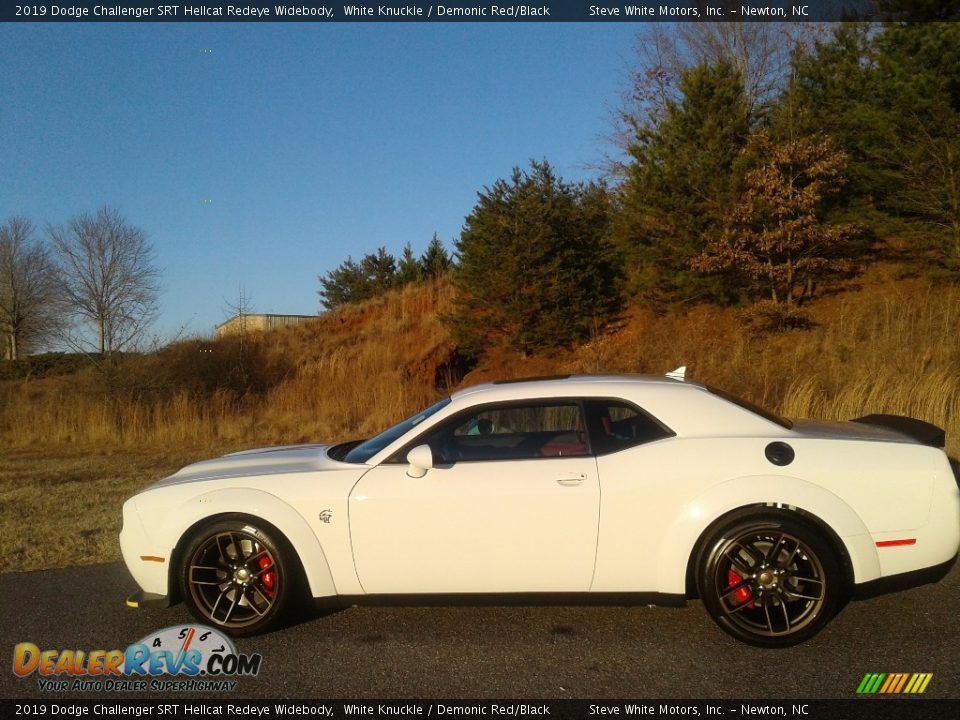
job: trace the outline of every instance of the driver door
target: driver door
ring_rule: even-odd
[[[395,457],[364,474],[350,496],[350,521],[354,558],[361,586],[370,594],[419,593],[585,592],[590,588],[594,568],[599,516],[599,479],[584,427],[581,405],[577,402],[527,403],[491,405],[458,415],[413,441]],[[434,465],[422,478],[410,477],[404,455],[411,447],[427,443],[433,451]]]

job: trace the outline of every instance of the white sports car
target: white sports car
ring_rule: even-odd
[[[282,620],[299,600],[308,596],[335,604],[468,602],[473,603],[679,604],[698,596],[719,627],[744,642],[778,648],[802,642],[821,630],[847,599],[938,580],[948,572],[960,547],[960,483],[943,451],[945,432],[925,422],[878,414],[847,422],[788,421],[684,377],[681,369],[665,376],[575,376],[491,383],[463,389],[370,439],[330,446],[310,445],[250,450],[190,465],[125,502],[120,540],[125,563],[142,590],[127,601],[134,606],[184,600],[198,620],[238,636],[264,631]]]

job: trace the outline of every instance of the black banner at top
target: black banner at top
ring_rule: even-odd
[[[954,20],[960,13],[960,2],[909,2],[901,0],[725,0],[534,0],[530,2],[475,0],[448,0],[441,2],[426,0],[385,0],[381,2],[344,2],[328,0],[299,0],[268,2],[261,0],[226,2],[168,0],[164,3],[145,0],[54,0],[6,4],[0,8],[0,21],[10,22],[451,22],[817,22],[862,19]]]
[[[394,720],[461,719],[482,720],[536,720],[558,718],[581,720],[621,720],[629,716],[650,720],[676,720],[680,718],[743,718],[757,715],[806,720],[935,720],[958,716],[960,700],[791,700],[787,701],[743,700],[518,700],[514,699],[474,700],[453,699],[377,700],[313,700],[220,698],[191,699],[175,695],[164,699],[123,698],[101,699],[62,699],[57,696],[28,701],[0,700],[0,712],[7,718],[87,717],[264,718],[304,718]]]

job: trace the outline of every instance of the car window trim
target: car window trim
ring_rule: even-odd
[[[587,455],[565,457],[605,457],[678,436],[675,431],[658,418],[628,398],[609,396],[576,396],[553,398],[532,398],[525,400],[504,400],[472,406],[456,413],[423,430],[414,440],[406,443],[379,464],[384,465],[403,465],[407,463],[406,456],[410,450],[422,443],[423,439],[440,426],[448,422],[456,422],[469,415],[500,407],[516,406],[520,403],[526,406],[577,405],[580,412],[585,432],[587,447]],[[596,452],[597,442],[587,417],[587,403],[616,403],[632,409],[662,429],[664,433],[663,437],[634,444],[620,449],[603,452]],[[554,457],[541,457],[539,458],[494,458],[479,460],[458,460],[464,463],[487,462],[514,462],[522,460],[537,460],[558,459]]]
[[[507,407],[534,407],[564,405],[577,407],[584,430],[587,448],[586,454],[573,456],[554,456],[526,458],[496,458],[476,460],[457,460],[458,463],[495,462],[514,462],[528,460],[571,459],[575,458],[594,457],[589,428],[586,421],[585,401],[590,398],[578,397],[562,397],[560,398],[534,398],[515,400],[503,400],[475,405],[453,414],[421,432],[418,436],[382,461],[379,465],[402,465],[407,464],[406,456],[409,451],[423,443],[424,438],[445,424],[459,421],[463,418],[491,409]],[[456,463],[443,463],[444,466]]]
[[[665,434],[661,437],[630,445],[616,450],[594,453],[594,457],[603,457],[616,454],[649,444],[676,437],[677,433],[655,416],[627,398],[607,396],[584,398],[585,405],[592,402],[599,403],[616,403],[629,407],[659,427]],[[591,447],[601,445],[594,442],[594,438],[590,437]],[[592,435],[592,431],[588,423],[587,428],[588,437]]]

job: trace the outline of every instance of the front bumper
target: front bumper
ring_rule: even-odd
[[[119,538],[122,555],[129,572],[146,595],[152,597],[169,595],[169,576],[170,548],[158,548],[145,528],[136,504],[136,498],[131,498],[123,505],[123,525]]]

